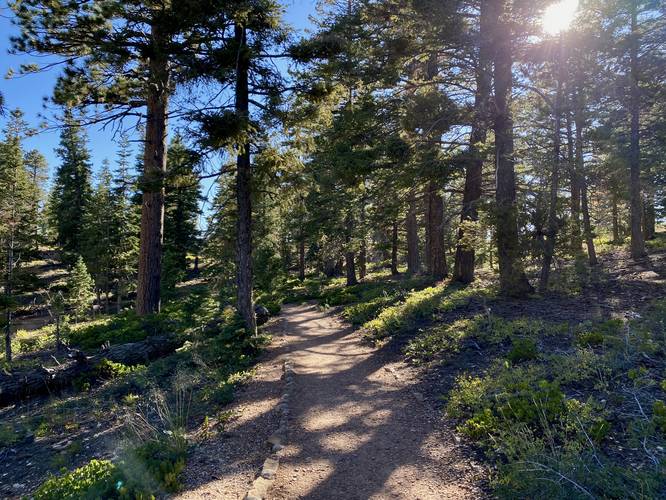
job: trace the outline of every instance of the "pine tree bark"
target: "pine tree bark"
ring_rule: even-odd
[[[353,252],[346,252],[345,257],[346,279],[346,286],[352,286],[358,284],[356,276],[355,261],[355,256]]]
[[[643,210],[642,203],[640,172],[640,99],[638,54],[639,38],[637,22],[637,0],[631,0],[630,5],[631,24],[630,45],[630,106],[631,124],[629,157],[630,173],[631,234],[631,256],[635,259],[640,259],[646,255],[645,244],[642,223]]]
[[[299,279],[301,282],[305,280],[305,239],[302,233],[299,240]]]
[[[429,183],[426,198],[427,202],[426,231],[426,237],[428,250],[427,254],[428,258],[427,266],[428,274],[432,275],[435,279],[442,279],[447,275],[446,262],[444,251],[444,235],[443,196],[439,193],[435,182]]]
[[[557,207],[561,158],[561,133],[562,73],[563,55],[564,47],[561,33],[558,44],[557,69],[557,88],[553,110],[555,120],[553,134],[553,155],[547,228],[539,284],[539,290],[542,294],[547,292],[551,267],[554,256],[557,237]]]
[[[237,233],[236,254],[237,309],[243,320],[247,332],[251,335],[256,334],[257,327],[253,301],[252,256],[252,218],[251,187],[252,177],[250,151],[250,141],[241,145],[242,148],[237,157],[236,190],[237,214],[236,229]],[[246,29],[238,24],[235,27],[235,41],[238,48],[238,54],[236,66],[236,78],[235,105],[238,116],[247,122],[249,118],[249,84],[248,80],[249,66],[249,55],[246,45]]]
[[[618,197],[616,193],[612,193],[612,208],[611,206],[612,214],[612,232],[613,238],[612,242],[616,245],[620,244],[621,240],[620,236],[619,217]]]
[[[654,187],[650,185],[645,188],[645,196],[643,220],[643,231],[645,240],[653,240],[656,235],[656,222],[655,199]],[[651,169],[646,169],[646,177],[648,183],[652,184],[651,176]]]
[[[361,200],[360,211],[360,246],[358,258],[359,278],[361,280],[365,279],[367,272],[367,250],[366,227],[366,200],[364,196]]]
[[[580,226],[580,186],[579,175],[576,163],[575,154],[575,145],[573,135],[573,121],[571,112],[567,109],[566,116],[567,146],[567,160],[570,177],[570,187],[571,197],[570,202],[572,239],[571,246],[573,253],[577,255],[581,252],[581,243],[582,245]]]
[[[405,222],[406,227],[407,249],[407,273],[410,275],[416,275],[420,270],[420,263],[417,218],[417,208],[414,190],[409,193],[408,209]]]
[[[514,164],[514,150],[513,123],[510,106],[513,83],[512,67],[513,59],[510,28],[503,18],[507,17],[506,0],[493,0],[490,4],[493,8],[494,39],[493,44],[495,48],[494,61],[495,91],[495,104],[496,110],[494,120],[496,167],[496,232],[500,280],[500,292],[506,296],[521,297],[533,292],[525,274],[520,255],[518,224],[517,218],[518,212],[516,201],[516,182]]]
[[[166,174],[167,150],[167,118],[170,81],[168,59],[159,49],[164,43],[164,38],[158,25],[152,25],[152,34],[154,45],[154,52],[149,62],[150,76],[147,99],[147,113],[144,154],[144,170],[142,182],[143,193],[142,198],[139,262],[136,307],[137,314],[144,315],[159,312],[161,304],[160,300],[161,284],[163,234],[164,220],[164,179]]]
[[[360,244],[361,247],[359,251],[358,261],[359,263],[359,279],[363,280],[366,276],[367,272],[367,243],[365,239],[366,238],[362,238]]]
[[[490,97],[492,84],[491,51],[489,40],[489,11],[487,2],[480,2],[479,51],[476,69],[476,86],[473,123],[470,135],[469,160],[466,168],[461,217],[461,222],[470,221],[474,222],[478,221],[478,204],[482,194],[482,171],[484,159],[480,145],[484,144],[487,139]],[[474,280],[475,262],[475,251],[474,246],[469,244],[470,235],[465,234],[464,225],[459,228],[454,268],[454,280],[464,283],[470,283]]]
[[[588,259],[590,266],[597,266],[597,260],[589,208],[587,186],[587,178],[585,170],[585,163],[583,151],[583,132],[585,125],[583,88],[581,75],[579,73],[577,77],[576,94],[575,124],[575,145],[576,167],[580,187],[582,216],[583,220],[583,232],[588,254]]]
[[[348,214],[346,218],[346,247],[345,258],[346,282],[346,286],[352,286],[358,284],[356,274],[355,253],[351,247],[352,243],[352,237],[354,229],[354,223],[352,214]]]
[[[391,275],[399,275],[398,266],[398,221],[394,220],[392,224],[392,233],[391,258]]]

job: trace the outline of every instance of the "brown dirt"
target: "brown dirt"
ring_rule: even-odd
[[[223,439],[195,453],[216,465],[209,468],[195,467],[197,479],[188,483],[198,485],[178,498],[241,498],[260,468],[261,461],[268,453],[267,446],[259,444],[277,427],[275,405],[282,389],[279,380],[280,359],[289,352],[295,368],[288,445],[283,452],[279,472],[268,499],[322,498],[369,499],[408,498],[412,499],[483,498],[486,472],[473,458],[469,450],[457,442],[450,424],[442,420],[435,402],[419,386],[419,374],[402,362],[399,355],[390,349],[378,349],[363,344],[359,335],[329,312],[322,311],[314,304],[285,306],[278,330],[282,333],[259,367],[259,373],[239,397],[238,408],[242,413],[232,432],[236,440]]]
[[[295,380],[293,411],[294,416],[290,430],[290,442],[270,496],[275,499],[316,498],[376,499],[383,498],[437,499],[450,498],[478,498],[483,496],[482,486],[484,471],[456,441],[451,430],[419,389],[415,372],[386,352],[362,344],[357,334],[334,317],[313,305],[289,306],[286,310],[288,328],[287,337],[294,364]]]

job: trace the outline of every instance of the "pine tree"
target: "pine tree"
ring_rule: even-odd
[[[70,261],[83,253],[83,234],[84,216],[92,195],[90,154],[87,147],[85,134],[77,120],[67,111],[64,118],[65,123],[60,136],[60,146],[56,151],[61,160],[61,164],[57,167],[50,199],[50,206],[52,222],[56,230],[57,240],[65,254],[65,260]]]
[[[218,149],[232,147],[236,154],[236,177],[235,184],[236,206],[236,300],[237,310],[243,319],[248,333],[252,335],[257,331],[253,300],[253,255],[252,222],[253,174],[252,151],[261,141],[261,124],[253,115],[251,107],[257,104],[253,97],[264,96],[265,104],[259,104],[267,119],[274,118],[280,102],[283,84],[279,73],[266,57],[266,52],[284,43],[287,35],[280,25],[280,13],[277,5],[269,1],[261,1],[256,3],[231,6],[227,14],[231,23],[218,26],[217,39],[224,41],[215,47],[204,64],[199,64],[200,76],[208,78],[213,77],[221,84],[234,83],[234,110],[222,109],[213,113],[208,113],[201,117],[202,128],[209,144]]]
[[[76,322],[87,314],[92,304],[95,296],[94,287],[94,281],[89,272],[82,257],[79,256],[74,265],[67,279],[66,285],[67,289],[66,302]]]
[[[162,270],[162,251],[164,208],[164,182],[166,174],[168,123],[171,100],[176,84],[200,75],[201,57],[210,55],[209,46],[218,40],[215,34],[229,26],[235,7],[240,18],[253,8],[206,0],[192,0],[185,2],[157,2],[150,0],[87,2],[23,0],[11,3],[22,31],[20,36],[13,39],[14,49],[21,52],[36,52],[61,56],[66,65],[55,92],[55,101],[83,107],[103,105],[96,110],[95,120],[110,122],[129,114],[141,114],[145,121],[145,134],[142,175],[140,183],[143,199],[136,311],[142,315],[159,311]],[[223,75],[233,64],[234,58],[227,58],[224,69],[216,68],[217,75]]]
[[[135,281],[139,249],[140,219],[140,208],[134,201],[136,194],[136,181],[130,173],[129,163],[132,153],[128,139],[125,135],[121,138],[117,164],[113,181],[112,199],[114,216],[112,228],[112,233],[115,237],[112,260],[112,272],[118,313],[122,307],[122,299],[130,290],[131,286]]]
[[[106,297],[106,307],[108,311],[109,296],[113,287],[113,260],[116,246],[119,242],[115,230],[117,226],[115,222],[117,217],[112,190],[112,179],[108,161],[105,160],[96,186],[92,194],[83,218],[82,241],[82,254],[88,270],[93,278],[98,299],[103,292]]]
[[[22,265],[36,244],[33,223],[34,190],[25,165],[25,154],[22,148],[22,139],[27,135],[27,127],[24,121],[22,112],[16,110],[11,112],[10,120],[5,131],[4,141],[0,145],[0,245],[3,257],[1,263],[3,296],[0,300],[0,310],[2,314],[0,322],[5,334],[5,355],[8,362],[12,360],[11,340],[13,314],[17,307],[16,294],[24,291],[26,287],[32,284],[30,274],[23,270]]]
[[[198,178],[196,172],[199,161],[198,155],[185,146],[180,136],[175,136],[169,146],[167,169],[167,177],[165,189],[165,215],[164,258],[165,279],[162,285],[167,289],[172,288],[185,277],[188,265],[187,258],[189,253],[197,253],[199,240],[198,235],[198,217],[200,213],[199,204],[201,197]]]
[[[31,253],[36,256],[38,254],[40,245],[46,242],[47,228],[48,224],[44,222],[44,211],[45,186],[48,179],[48,166],[45,158],[38,150],[31,150],[26,153],[25,158],[25,165],[30,179],[31,187],[31,215],[29,218],[31,222],[32,239],[34,243]]]
[[[514,146],[514,126],[511,105],[513,82],[513,45],[511,27],[508,21],[509,2],[505,0],[494,0],[490,3],[493,32],[492,42],[495,48],[494,53],[495,111],[494,121],[495,143],[495,154],[497,163],[496,178],[496,207],[498,256],[500,271],[500,289],[503,294],[517,297],[524,296],[533,290],[526,277],[521,259],[518,229],[518,207],[516,201],[516,188]]]

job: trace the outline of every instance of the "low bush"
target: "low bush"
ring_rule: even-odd
[[[512,348],[507,355],[508,360],[515,364],[536,359],[539,353],[536,343],[532,338],[518,338],[513,340]]]
[[[368,337],[375,339],[381,339],[404,331],[415,326],[420,321],[429,319],[436,313],[442,313],[450,311],[468,302],[471,297],[480,293],[472,287],[460,289],[457,285],[447,285],[435,286],[412,292],[407,295],[404,301],[386,308],[374,319],[365,323],[363,327]]]
[[[33,494],[34,500],[90,499],[123,498],[123,485],[122,474],[116,465],[107,460],[92,460],[87,464],[71,472],[49,478]],[[125,498],[134,498],[130,496]]]

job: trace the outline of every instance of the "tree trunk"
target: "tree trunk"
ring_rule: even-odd
[[[577,86],[577,99],[575,117],[575,125],[576,129],[575,142],[576,168],[580,184],[581,196],[581,205],[583,220],[583,233],[587,248],[589,265],[593,266],[597,265],[597,260],[591,223],[589,208],[585,167],[583,149],[583,129],[585,125],[585,120],[583,114],[583,92],[580,80]]]
[[[581,251],[580,210],[580,187],[579,174],[576,165],[572,118],[571,112],[567,109],[566,114],[567,146],[568,165],[570,176],[570,183],[571,197],[570,201],[571,217],[571,224],[572,236],[571,247],[574,254],[578,255]]]
[[[164,214],[164,179],[166,174],[167,152],[167,119],[169,92],[169,70],[168,61],[161,49],[165,41],[158,25],[152,25],[152,34],[154,53],[149,62],[150,78],[147,95],[147,112],[144,153],[144,170],[141,184],[143,193],[142,198],[139,262],[136,307],[137,314],[144,315],[159,312],[161,304],[160,300]]]
[[[242,148],[237,157],[236,191],[237,213],[237,221],[236,228],[237,232],[236,259],[237,309],[243,320],[247,332],[251,335],[256,334],[256,320],[253,302],[252,262],[252,217],[251,194],[251,180],[250,141],[239,146]],[[245,47],[246,43],[246,29],[237,24],[235,28],[235,41],[238,47],[238,54],[236,72],[236,111],[241,120],[249,121],[249,89],[248,84],[249,62],[249,55]]]
[[[419,247],[416,206],[415,194],[412,189],[409,196],[409,205],[406,220],[407,256],[407,273],[410,275],[414,275],[418,273],[420,269]]]
[[[561,112],[562,90],[562,76],[563,52],[564,48],[562,35],[561,34],[558,43],[557,70],[557,87],[555,101],[553,108],[555,119],[553,139],[553,160],[550,191],[547,229],[539,283],[539,290],[542,294],[547,292],[549,280],[550,270],[554,256],[557,237],[557,208],[561,155]]]
[[[56,344],[55,348],[56,352],[60,352],[63,346],[62,344],[61,333],[61,317],[59,313],[58,313],[55,318],[56,322],[55,329]]]
[[[367,272],[367,250],[366,227],[366,201],[364,196],[361,200],[360,213],[360,247],[358,259],[359,275],[359,279],[361,280],[365,279]]]
[[[305,280],[305,239],[303,234],[301,231],[301,235],[299,241],[299,279],[301,282]]]
[[[574,121],[575,123],[575,146],[576,168],[580,188],[581,200],[581,207],[583,222],[583,236],[586,244],[588,255],[588,259],[590,266],[597,266],[597,260],[588,201],[587,182],[587,177],[585,169],[584,151],[583,144],[583,133],[586,121],[584,113],[585,105],[583,74],[579,71],[576,76],[576,90]]]
[[[399,275],[398,266],[398,221],[394,220],[392,224],[392,233],[391,266],[391,275]]]
[[[120,281],[119,280],[116,286],[116,306],[117,312],[119,315],[122,311],[122,287],[120,283]]]
[[[361,247],[359,251],[359,255],[358,259],[359,263],[359,279],[363,280],[366,276],[367,272],[367,243],[365,239],[366,238],[362,238],[361,243]]]
[[[630,4],[631,18],[630,57],[630,103],[631,125],[629,158],[630,170],[631,231],[631,257],[636,259],[643,258],[646,254],[642,223],[643,212],[640,179],[640,98],[638,51],[639,39],[637,21],[637,0],[631,0]]]
[[[13,278],[14,256],[14,230],[10,228],[10,236],[7,251],[7,274],[5,286],[6,306],[5,345],[5,358],[8,363],[12,363],[12,349],[11,342],[12,324]]]
[[[649,188],[645,189],[645,201],[644,205],[643,228],[644,236],[645,240],[654,240],[656,233],[656,224],[655,197],[654,188],[650,184]],[[648,169],[647,173],[648,182],[652,183],[650,179],[651,173]]]
[[[347,286],[352,286],[358,284],[356,276],[355,254],[352,248],[352,236],[354,232],[354,222],[352,214],[350,212],[346,217],[346,241],[345,239],[346,247],[345,257],[346,283]]]
[[[491,47],[489,41],[489,10],[486,2],[481,2],[480,6],[479,45],[479,52],[476,70],[476,87],[474,109],[474,117],[470,136],[469,161],[466,168],[461,217],[461,224],[467,221],[478,222],[478,204],[482,194],[482,171],[484,159],[481,148],[487,138],[490,94],[491,90]],[[473,242],[473,235],[466,234],[463,224],[459,229],[454,268],[454,280],[464,283],[470,283],[474,280],[475,260],[475,250]]]
[[[354,252],[347,251],[345,255],[345,259],[346,277],[347,278],[346,285],[351,286],[358,284],[356,277],[355,263],[355,259]]]
[[[496,232],[500,280],[500,292],[506,296],[521,297],[531,293],[533,289],[527,280],[520,257],[519,237],[517,217],[518,211],[516,204],[516,183],[514,165],[514,150],[513,127],[510,105],[512,90],[512,48],[510,27],[506,22],[500,21],[500,17],[506,17],[505,6],[506,0],[495,0],[491,3],[493,7],[495,62],[494,72],[495,76],[495,106],[496,110],[494,122],[496,166],[496,213],[497,227]]]
[[[441,279],[445,277],[447,273],[444,251],[443,210],[443,196],[438,192],[436,184],[431,182],[428,187],[426,195],[427,204],[426,219],[426,225],[427,255],[428,259],[427,264],[428,274],[432,275],[435,279]]]
[[[612,193],[612,226],[613,244],[618,245],[621,241],[620,235],[619,220],[618,197],[616,193]]]

